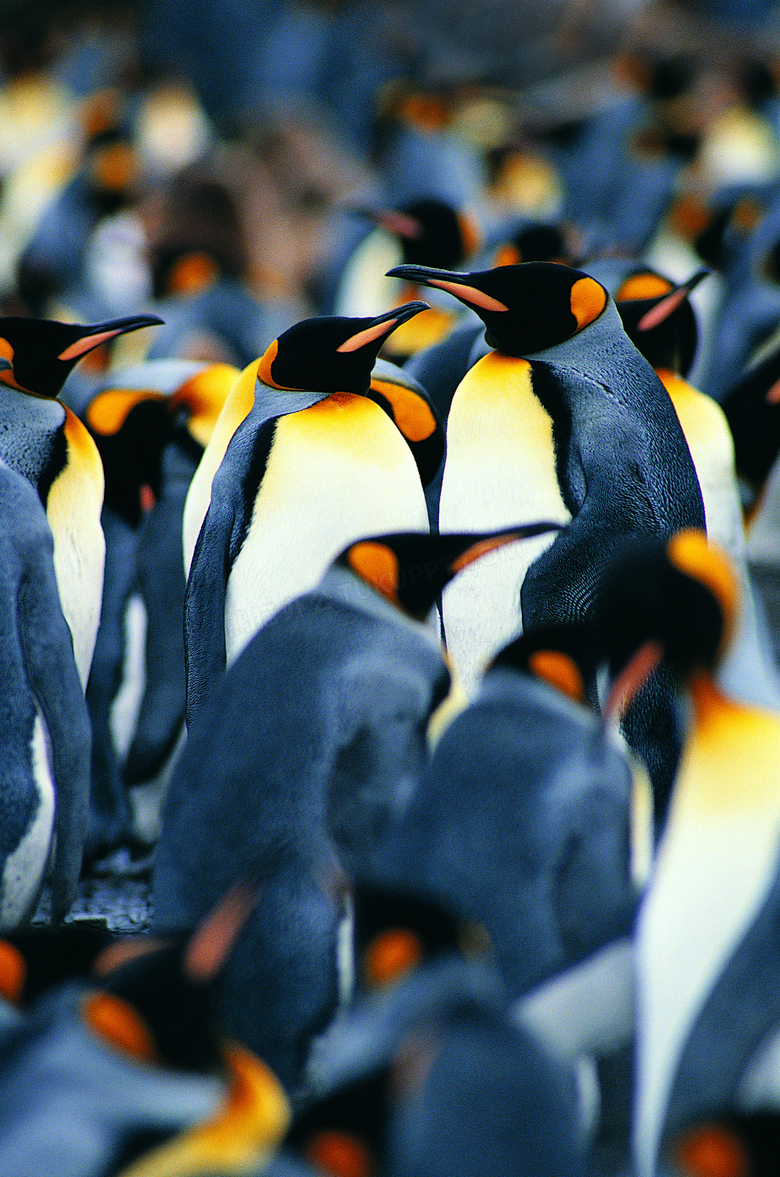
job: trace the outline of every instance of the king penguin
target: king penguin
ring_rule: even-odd
[[[492,350],[469,369],[453,397],[446,430],[447,450],[438,515],[441,530],[494,529],[518,520],[545,517],[566,525],[552,540],[547,536],[459,579],[444,593],[443,618],[447,646],[467,687],[472,687],[492,654],[521,627],[555,625],[584,618],[593,599],[601,561],[622,534],[671,534],[683,526],[704,526],[703,502],[688,447],[667,394],[653,370],[625,334],[615,305],[604,286],[583,272],[557,263],[521,263],[476,273],[454,273],[403,265],[390,273],[445,290],[476,310],[486,325],[485,340]]]
[[[86,828],[90,782],[90,728],[83,692],[75,664],[72,638],[61,609],[53,562],[53,542],[42,504],[29,482],[0,459],[0,681],[2,685],[2,720],[0,736],[0,931],[16,927],[30,918],[50,869],[54,918],[62,920],[75,898]]]
[[[227,400],[203,460],[204,475],[193,481],[184,513],[204,514],[189,572],[185,603],[188,724],[192,721],[209,690],[263,622],[290,599],[314,587],[334,557],[352,539],[379,531],[426,530],[429,522],[422,483],[410,446],[401,431],[420,426],[423,434],[435,431],[436,421],[427,400],[396,384],[409,411],[392,419],[371,397],[372,368],[382,343],[394,328],[427,307],[416,301],[373,319],[324,318],[305,320],[282,334],[260,359],[245,369]],[[391,382],[383,382],[381,401],[386,405],[394,395]],[[208,475],[223,450],[224,454],[208,489]]]
[[[190,734],[169,786],[153,873],[154,929],[165,932],[194,926],[213,901],[242,874],[263,880],[261,902],[227,969],[221,989],[221,1011],[227,1025],[268,1062],[287,1085],[296,1083],[313,1034],[332,1016],[337,1002],[336,945],[342,906],[337,871],[367,869],[389,825],[403,807],[427,758],[427,729],[451,687],[436,628],[427,621],[444,583],[478,556],[486,557],[509,541],[551,526],[542,523],[496,535],[433,536],[425,531],[364,537],[344,549],[313,591],[295,599],[268,620],[227,670]]]
[[[99,619],[103,576],[104,540],[99,522],[105,481],[99,454],[85,426],[71,410],[56,399],[71,369],[81,357],[118,335],[162,322],[154,315],[136,315],[89,326],[15,317],[0,317],[0,457],[30,480],[43,502],[54,539],[54,562],[63,610],[73,635],[75,656],[82,682],[86,685]]]
[[[664,1137],[695,1119],[730,1110],[749,1111],[770,1078],[777,1099],[776,1068],[779,981],[777,964],[778,866],[780,859],[780,803],[776,784],[780,759],[780,720],[776,713],[735,701],[718,687],[714,673],[733,632],[740,586],[729,558],[699,531],[689,529],[665,541],[630,543],[606,571],[601,606],[615,671],[637,650],[666,656],[683,683],[690,701],[690,718],[684,748],[650,882],[640,907],[636,935],[637,1054],[633,1137],[636,1171],[642,1177],[654,1175]]]

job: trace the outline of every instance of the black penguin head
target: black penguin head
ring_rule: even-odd
[[[383,343],[393,330],[420,312],[429,309],[425,302],[413,301],[373,318],[322,317],[304,320],[290,328],[271,344],[260,360],[257,371],[258,378],[269,387],[297,391],[306,390],[321,391],[327,394],[341,392],[365,394],[370,386],[372,369]]]
[[[479,272],[459,273],[416,266],[400,266],[388,271],[389,275],[446,290],[478,314],[486,326],[485,338],[490,346],[507,355],[524,356],[564,342],[585,328],[600,316],[608,304],[609,296],[605,288],[587,273],[553,262],[527,262]]]
[[[421,198],[392,209],[364,207],[357,210],[374,220],[378,225],[397,236],[401,244],[404,263],[450,269],[456,267],[475,252],[479,246],[479,233],[470,218],[445,201],[433,198]]]
[[[698,327],[695,313],[688,296],[704,277],[711,273],[706,267],[695,272],[685,283],[677,285],[651,269],[641,269],[625,278],[614,296],[627,335],[654,368],[664,368],[686,376],[692,367],[698,342]]]
[[[113,320],[88,326],[22,317],[0,317],[0,382],[21,391],[49,397],[56,397],[77,361],[95,348],[117,336],[144,327],[162,324],[163,320],[154,315],[143,314]]]
[[[587,703],[588,685],[594,680],[597,663],[597,655],[594,636],[590,627],[583,624],[551,626],[525,632],[500,649],[488,666],[487,672],[496,669],[510,669],[548,682],[569,697],[579,702]]]
[[[683,683],[698,673],[711,674],[717,666],[730,637],[738,604],[738,581],[727,555],[715,546],[708,543],[705,532],[687,528],[670,538],[628,537],[605,566],[593,620],[614,679],[630,665],[639,651],[655,648],[654,664],[663,656]]]
[[[335,563],[356,575],[392,604],[419,622],[426,619],[446,584],[461,570],[476,559],[517,540],[560,529],[560,523],[541,522],[488,533],[468,533],[434,534],[426,532],[397,533],[363,538],[350,544],[337,558]]]

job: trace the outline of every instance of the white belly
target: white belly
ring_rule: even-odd
[[[485,531],[544,520],[566,523],[571,517],[562,499],[554,466],[551,419],[531,389],[529,363],[492,354],[480,361],[465,377],[454,396],[447,427],[447,452],[440,503],[439,526],[442,532]],[[487,661],[501,646],[522,628],[519,590],[529,566],[554,540],[555,532],[504,547],[462,571],[443,594],[443,616],[448,649],[469,692]]]
[[[417,468],[407,443],[385,413],[366,398],[344,395],[343,399],[330,398],[302,412],[278,419],[274,443],[253,513],[252,524],[228,579],[225,618],[227,657],[229,664],[263,623],[291,599],[314,588],[334,558],[353,540],[370,535],[401,531],[428,531],[428,521],[425,500]]]
[[[45,728],[39,715],[35,722],[31,744],[34,779],[38,788],[39,807],[34,820],[14,851],[9,855],[4,864],[0,897],[0,933],[14,929],[31,915],[49,864],[55,807],[55,793],[49,761]]]

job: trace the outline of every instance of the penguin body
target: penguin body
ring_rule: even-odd
[[[503,665],[487,671],[476,697],[443,734],[402,819],[395,825],[376,868],[389,885],[415,885],[467,919],[477,919],[488,930],[503,979],[511,995],[517,998],[630,930],[638,893],[632,878],[630,820],[632,778],[627,759],[610,742],[596,717],[549,685]],[[483,783],[475,794],[476,779]]]
[[[546,504],[542,513],[567,524],[552,541],[541,540],[535,552],[529,544],[517,561],[502,560],[503,586],[487,564],[450,587],[443,605],[445,639],[466,682],[472,683],[490,654],[520,626],[542,626],[584,616],[594,592],[599,568],[593,552],[604,553],[617,536],[628,532],[671,533],[682,525],[703,525],[701,494],[680,424],[656,375],[626,336],[615,306],[604,287],[579,271],[551,263],[524,263],[468,276],[402,266],[397,272],[443,288],[472,305],[487,323],[486,342],[495,350],[471,367],[455,394],[448,419],[447,448],[438,524],[444,530],[478,526],[501,526],[513,494],[523,493],[533,516],[533,497]],[[526,480],[522,467],[526,462],[532,475]]]
[[[636,1171],[640,1174],[654,1174],[666,1127],[678,1129],[697,1106],[711,1109],[724,1099],[735,1100],[734,1082],[775,1020],[776,1002],[771,989],[777,938],[772,924],[780,840],[780,812],[775,785],[780,749],[780,722],[773,712],[733,700],[715,682],[715,671],[734,630],[739,594],[739,582],[725,552],[710,545],[701,531],[684,531],[670,540],[628,545],[606,572],[601,603],[615,670],[645,656],[667,657],[690,697],[690,722],[653,871],[640,908],[636,931],[637,1057],[633,1138]]]
[[[54,539],[54,561],[63,609],[73,635],[75,656],[82,682],[86,685],[99,619],[103,575],[104,543],[99,519],[103,496],[103,471],[98,452],[85,427],[70,409],[55,399],[72,367],[83,355],[120,334],[161,322],[154,316],[140,315],[85,327],[46,320],[0,318],[0,415],[4,425],[0,456],[32,482],[44,503]]]
[[[107,476],[102,522],[107,545],[101,616],[87,693],[93,724],[93,827],[90,837],[90,854],[101,853],[135,837],[126,788],[154,778],[164,768],[183,727],[185,684],[183,636],[184,579],[181,544],[183,507],[189,484],[225,398],[239,371],[231,366],[179,360],[157,360],[112,373],[93,394],[84,409],[84,420],[99,449]],[[141,616],[143,625],[131,625],[130,617]]]
[[[367,868],[391,820],[403,806],[427,757],[426,730],[432,713],[448,694],[449,678],[435,630],[425,623],[443,583],[465,562],[507,541],[507,537],[443,537],[418,534],[369,538],[351,544],[328,571],[317,589],[294,600],[268,620],[230,667],[191,731],[168,790],[153,876],[155,926],[162,930],[191,926],[239,872],[262,879],[263,891],[257,911],[226,970],[220,1006],[234,1031],[265,1058],[286,1083],[295,1081],[311,1038],[334,1012],[336,999],[336,934],[342,907],[333,887],[334,846],[347,869]]]
[[[416,302],[373,320],[333,319],[307,320],[281,337],[260,360],[246,368],[233,390],[214,431],[214,450],[203,455],[207,471],[224,445],[226,450],[206,493],[205,478],[193,480],[187,507],[210,497],[188,575],[185,609],[188,723],[215,681],[266,619],[295,596],[312,588],[341,549],[358,536],[383,531],[427,529],[427,512],[421,478],[409,445],[386,411],[368,397],[371,369],[382,339],[399,323],[426,305]],[[416,398],[431,430],[435,419],[426,401]],[[303,385],[318,379],[328,385],[328,391],[304,391]]]
[[[2,873],[0,877],[0,928],[8,930],[30,918],[50,868],[55,919],[63,918],[75,897],[85,835],[90,782],[89,767],[89,721],[75,662],[72,639],[61,609],[55,576],[51,533],[40,500],[25,478],[0,461],[0,564],[1,571],[3,720],[0,741],[2,832]]]

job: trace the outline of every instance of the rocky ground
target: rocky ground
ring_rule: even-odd
[[[92,875],[84,876],[80,882],[77,900],[67,918],[67,922],[90,920],[104,922],[110,932],[120,935],[127,935],[149,931],[151,912],[150,882],[148,876],[130,877],[115,875]],[[50,920],[50,896],[45,890],[33,920],[34,925],[46,925]]]

